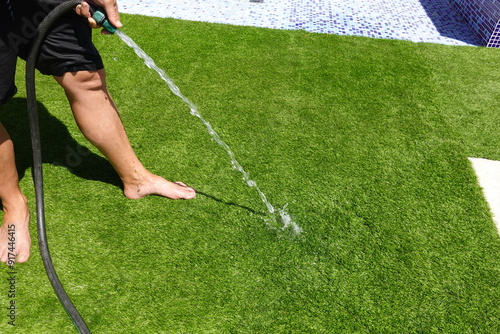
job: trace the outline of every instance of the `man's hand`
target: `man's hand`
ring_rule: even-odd
[[[88,19],[90,27],[95,29],[100,27],[97,23],[92,17],[90,11],[90,7],[89,2],[93,5],[101,7],[106,11],[106,15],[110,23],[117,28],[121,28],[122,26],[120,19],[117,5],[116,0],[89,0],[88,2],[84,1],[76,7],[76,13]],[[102,33],[105,34],[110,34],[103,28]]]

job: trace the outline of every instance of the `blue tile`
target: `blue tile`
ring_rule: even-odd
[[[261,4],[247,0],[195,0],[173,1],[151,0],[118,0],[121,12],[128,13],[200,21],[272,28],[277,29],[302,29],[312,32],[346,35],[357,35],[376,38],[397,39],[453,45],[480,45],[480,41],[466,24],[461,17],[449,4],[446,0],[287,0],[265,0]]]

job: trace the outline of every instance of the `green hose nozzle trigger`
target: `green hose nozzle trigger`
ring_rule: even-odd
[[[100,25],[109,32],[109,33],[114,34],[117,29],[117,28],[112,25],[108,20],[103,10],[101,9],[95,9],[93,13],[92,18]]]

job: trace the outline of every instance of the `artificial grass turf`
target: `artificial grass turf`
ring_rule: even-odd
[[[125,30],[173,79],[232,149],[275,206],[288,205],[288,211],[305,232],[299,237],[266,226],[267,213],[254,190],[246,186],[237,171],[232,170],[226,153],[209,138],[202,123],[189,114],[189,110],[118,38],[96,36],[95,40],[107,66],[109,87],[119,108],[134,147],[147,168],[170,179],[186,181],[200,192],[192,201],[172,201],[154,196],[133,202],[121,196],[115,172],[81,136],[72,120],[62,92],[50,78],[37,77],[44,150],[48,234],[54,262],[63,284],[94,333],[497,333],[500,328],[499,293],[499,237],[466,156],[500,159],[498,143],[499,77],[497,49],[459,47],[212,24],[124,15]],[[18,315],[15,329],[0,320],[0,333],[76,333],[51,290],[35,245],[30,262],[17,266]],[[30,153],[22,91],[9,107],[2,108],[0,116],[16,143],[23,188],[34,205],[29,169]],[[8,303],[5,285],[2,304]]]

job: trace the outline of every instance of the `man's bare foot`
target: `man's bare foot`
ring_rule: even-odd
[[[172,182],[153,174],[151,174],[141,182],[130,184],[125,184],[124,191],[125,196],[130,199],[139,199],[148,195],[157,195],[173,199],[193,199],[196,195],[196,191],[192,188],[181,182]]]
[[[31,242],[29,230],[29,212],[25,198],[14,206],[11,204],[3,203],[4,214],[3,223],[0,227],[0,261],[5,263],[12,266],[15,262],[20,263],[26,262],[30,255],[30,248]]]

